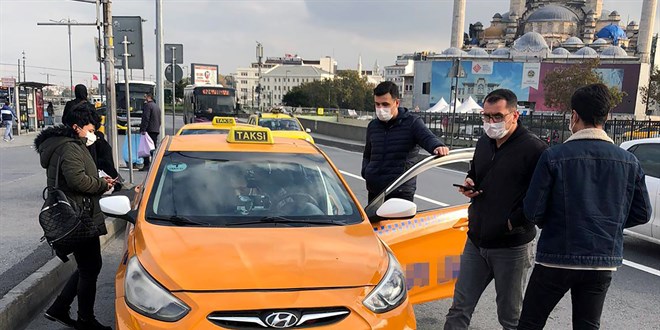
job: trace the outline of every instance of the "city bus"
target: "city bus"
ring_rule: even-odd
[[[128,109],[130,109],[131,115],[131,127],[135,128],[139,126],[142,114],[142,108],[145,101],[144,94],[150,92],[154,94],[156,85],[153,81],[139,81],[131,80],[129,83],[129,98]],[[117,127],[120,132],[124,132],[126,130],[127,118],[127,108],[125,90],[125,83],[122,81],[116,83],[117,117]]]
[[[222,85],[187,85],[184,90],[183,111],[184,119],[184,123],[189,124],[187,123],[210,121],[216,116],[231,117],[237,116],[240,109],[236,102],[235,89],[223,87]]]

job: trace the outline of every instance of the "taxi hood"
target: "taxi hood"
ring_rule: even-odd
[[[304,140],[308,138],[310,138],[310,136],[307,132],[301,131],[272,131],[272,136],[277,138],[278,137],[291,138],[296,139],[300,139]]]
[[[212,228],[160,226],[141,221],[135,233],[135,249],[137,257],[143,266],[158,282],[171,291],[287,289],[352,287],[376,285],[385,273],[388,265],[387,251],[373,232],[372,227],[365,223],[348,226],[314,227],[238,228]]]

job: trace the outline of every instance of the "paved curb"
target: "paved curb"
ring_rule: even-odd
[[[4,296],[0,300],[0,329],[19,329],[26,325],[40,310],[44,306],[69,278],[76,268],[75,259],[71,258],[69,262],[63,263],[56,256],[43,266],[13,288]],[[108,234],[100,237],[101,249],[102,249],[121,233],[126,226],[126,221],[114,218],[110,218],[106,222]]]

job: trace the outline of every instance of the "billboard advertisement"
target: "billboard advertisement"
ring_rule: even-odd
[[[606,85],[616,88],[621,91],[625,92],[622,102],[618,106],[614,108],[613,113],[626,114],[634,114],[637,100],[637,91],[639,82],[640,64],[635,63],[631,64],[602,64],[599,68],[595,70],[598,75],[600,75]],[[529,96],[529,102],[535,103],[535,111],[554,111],[557,109],[550,109],[544,105],[544,90],[543,81],[548,72],[550,72],[556,68],[567,65],[556,63],[542,63],[539,78],[539,89],[530,89]]]
[[[199,64],[191,63],[191,74],[192,84],[199,85],[216,85],[218,77],[218,65],[206,64]]]
[[[548,72],[568,64],[552,63],[494,62],[462,60],[460,64],[461,68],[458,80],[458,92],[457,97],[461,102],[466,101],[470,95],[478,104],[483,105],[484,98],[490,91],[500,88],[511,89],[517,96],[519,101],[534,103],[534,111],[553,111],[557,109],[550,109],[544,105],[544,88],[543,81]],[[625,93],[622,103],[613,110],[613,113],[634,114],[640,74],[640,64],[632,63],[630,64],[602,64],[595,72],[600,75],[606,85],[617,88]],[[431,68],[431,82],[429,104],[429,109],[443,98],[448,102],[453,101],[452,88],[456,83],[454,61],[448,60],[446,61],[433,61]]]
[[[461,102],[468,99],[470,95],[477,103],[482,104],[485,97],[489,92],[495,89],[502,88],[510,89],[517,95],[519,100],[527,100],[529,96],[529,88],[522,85],[522,80],[525,64],[516,62],[493,62],[461,61],[461,77],[458,78],[458,98]],[[452,73],[457,71],[451,69],[455,63],[454,61],[435,61],[432,65],[430,100],[429,108],[433,106],[443,98],[448,102],[452,99],[451,90],[456,81]]]

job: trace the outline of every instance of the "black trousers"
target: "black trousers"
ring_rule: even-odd
[[[157,146],[159,132],[147,132],[147,133],[150,137],[154,143],[155,146]],[[143,158],[144,162],[144,168],[149,168],[149,167],[151,163],[151,157],[145,157],[147,158]],[[153,155],[153,150],[152,153]]]
[[[599,329],[601,316],[605,298],[612,279],[612,271],[582,270],[572,270],[548,267],[536,264],[527,287],[523,303],[522,313],[518,325],[518,330],[537,329],[543,329],[549,315],[568,290],[571,290],[573,329]]]
[[[407,200],[414,202],[414,199],[415,191],[405,191],[395,190],[387,196],[386,195],[386,200],[393,198],[399,198]],[[368,203],[370,203],[381,193],[376,193],[368,191]]]
[[[97,279],[102,267],[102,260],[99,237],[95,237],[81,244],[75,248],[73,254],[77,263],[77,269],[67,282],[59,295],[54,302],[51,308],[60,311],[68,311],[75,297],[78,296],[78,317],[86,320],[94,318],[94,309]]]

